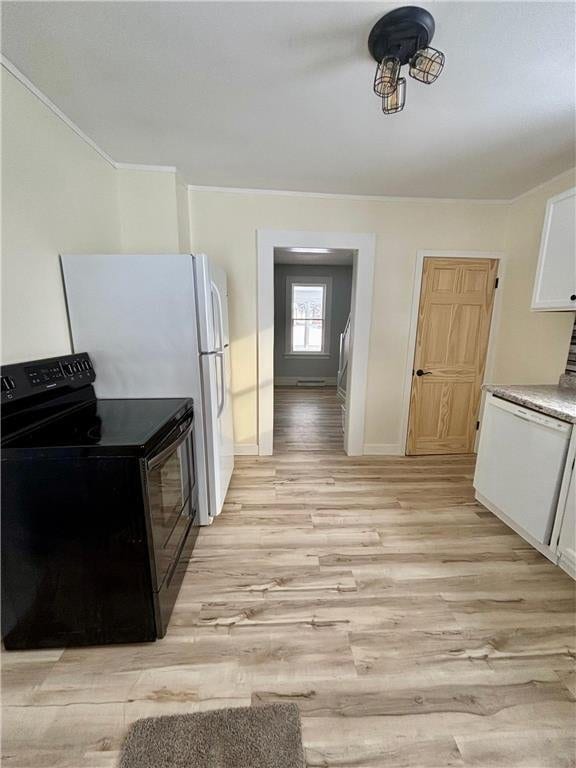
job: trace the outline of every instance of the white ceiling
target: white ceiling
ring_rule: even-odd
[[[328,253],[317,253],[311,252],[307,253],[295,252],[289,248],[274,248],[274,262],[281,264],[320,265],[344,266],[353,264],[353,251],[344,249],[328,249]]]
[[[575,25],[576,4],[569,2],[426,2],[436,19],[435,45],[446,53],[446,67],[440,79],[429,87],[407,78],[407,106],[401,114],[384,117],[371,87],[375,66],[367,51],[367,38],[374,21],[397,4],[354,1],[337,2],[3,2],[3,53],[115,161],[175,165],[190,184],[380,195],[487,198],[510,198],[574,165]]]

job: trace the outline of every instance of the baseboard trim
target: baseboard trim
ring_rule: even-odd
[[[234,454],[239,456],[244,455],[248,455],[253,456],[259,453],[257,444],[239,443],[234,445]]]
[[[373,455],[396,456],[405,455],[400,444],[364,444],[363,455]]]
[[[307,382],[322,382],[321,384],[317,384],[317,386],[336,386],[337,382],[336,377],[325,377],[319,376],[315,377],[297,376],[295,377],[275,377],[274,382],[274,386],[296,386],[300,383],[304,383],[305,386]]]
[[[571,578],[576,580],[576,559],[573,554],[573,550],[565,550],[560,553],[558,564]]]

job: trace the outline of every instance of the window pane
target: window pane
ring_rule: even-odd
[[[305,351],[305,322],[301,321],[295,320],[292,327],[292,351]]]
[[[305,285],[293,284],[292,289],[292,319],[309,319],[313,318],[324,319],[324,299],[325,285]]]
[[[323,320],[294,320],[292,324],[292,352],[321,352],[323,339]]]
[[[322,351],[323,322],[320,320],[315,320],[311,321],[308,321],[308,336],[307,351]]]

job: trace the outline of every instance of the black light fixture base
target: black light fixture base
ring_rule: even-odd
[[[401,65],[407,64],[417,51],[428,46],[433,38],[435,27],[434,19],[430,13],[422,8],[414,6],[408,6],[393,10],[385,15],[374,25],[369,36],[368,45],[370,53],[379,64],[385,56],[394,56],[400,60]]]

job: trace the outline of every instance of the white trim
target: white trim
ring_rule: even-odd
[[[285,348],[284,357],[292,358],[297,357],[308,358],[330,358],[330,334],[332,299],[332,276],[300,276],[286,275],[285,279],[286,307],[285,330]],[[306,286],[320,285],[324,287],[323,304],[323,321],[322,347],[321,351],[292,351],[292,298],[293,288],[295,284]]]
[[[494,205],[509,204],[512,200],[492,198],[485,199],[477,198],[448,198],[426,197],[395,196],[343,193],[336,193],[313,191],[283,190],[274,189],[229,187],[189,184],[187,189],[191,192],[199,192],[220,193],[242,195],[264,195],[313,198],[330,199],[339,199],[363,201],[399,202],[442,203],[483,204]]]
[[[363,452],[364,455],[399,456],[404,454],[401,445],[397,443],[382,444],[365,444]]]
[[[151,165],[117,162],[106,152],[75,123],[50,99],[36,86],[8,59],[4,55],[0,55],[0,64],[47,107],[80,138],[93,149],[114,168],[120,170],[134,170],[177,173],[176,166]]]
[[[375,235],[358,233],[257,230],[257,247],[258,347],[258,430],[260,455],[271,455],[273,451],[273,390],[274,368],[274,247],[333,248],[355,251],[354,262],[351,310],[351,341],[344,446],[348,455],[362,455],[364,447],[364,427],[369,343],[372,314],[372,302],[375,249]]]
[[[174,166],[162,165],[151,165],[132,163],[115,162],[115,167],[119,170],[132,170],[136,171],[159,172],[176,173],[178,169]]]
[[[484,382],[488,381],[493,374],[495,351],[495,340],[500,322],[502,299],[502,290],[506,264],[506,255],[501,252],[463,251],[444,251],[418,250],[414,272],[409,335],[408,340],[402,404],[402,414],[400,430],[400,444],[405,452],[408,434],[409,412],[412,383],[412,375],[415,351],[424,258],[497,259],[499,262],[497,276],[499,280],[499,287],[496,291],[492,313],[490,330],[486,355],[484,378]],[[481,414],[483,407],[484,392],[479,409]]]
[[[234,446],[234,455],[240,456],[244,455],[251,456],[258,455],[258,444],[239,443],[235,443]]]
[[[564,570],[571,578],[576,580],[576,554],[572,550],[569,552],[565,550],[560,554],[558,562],[558,566]]]
[[[309,376],[311,377],[301,376],[285,377],[281,376],[279,377],[275,377],[274,382],[274,386],[296,386],[301,382],[305,384],[308,382],[318,382],[317,386],[326,386],[335,387],[337,382],[336,377]]]
[[[88,136],[40,90],[13,64],[3,55],[1,55],[1,65],[9,72],[73,131],[86,143],[114,168],[116,168],[116,162]]]
[[[299,352],[285,352],[283,355],[284,358],[291,359],[330,359],[332,355],[328,352],[307,352],[301,351]]]
[[[510,199],[508,202],[512,204],[517,202],[530,195],[539,191],[548,185],[557,181],[570,174],[574,177],[576,177],[576,167],[575,167],[562,172],[551,178],[546,180],[518,195]]]

